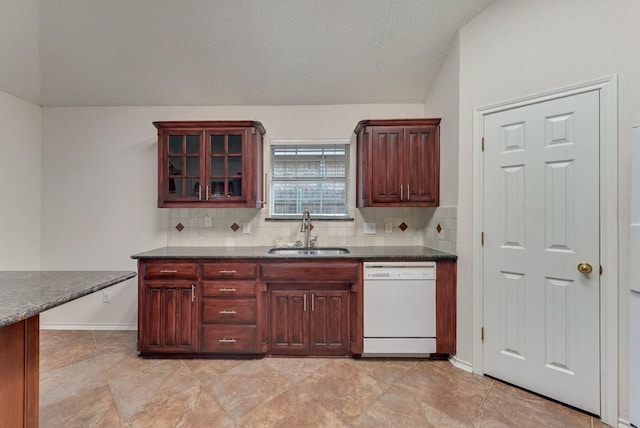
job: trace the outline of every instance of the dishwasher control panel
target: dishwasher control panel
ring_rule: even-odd
[[[364,265],[364,280],[416,280],[435,279],[436,275],[435,262],[421,263],[378,263],[366,262]]]

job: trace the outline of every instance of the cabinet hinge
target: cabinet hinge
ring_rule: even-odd
[[[485,147],[485,139],[486,138],[482,137],[481,142],[481,149],[484,153]]]
[[[481,340],[484,341],[484,327],[482,327],[481,330]]]
[[[481,245],[484,245],[484,232],[481,232]]]

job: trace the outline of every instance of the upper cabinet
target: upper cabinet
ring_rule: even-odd
[[[173,121],[169,122],[152,122],[158,130],[158,207],[211,207],[260,208],[264,205],[263,188],[263,137],[265,130],[260,122],[252,121]]]
[[[439,205],[439,171],[440,167],[439,146],[439,127],[440,119],[390,119],[388,120],[366,120],[360,121],[354,131],[357,136],[357,207],[434,207]]]

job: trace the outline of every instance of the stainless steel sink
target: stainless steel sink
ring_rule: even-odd
[[[351,252],[345,248],[273,248],[268,251],[268,254],[281,255],[313,256],[334,256],[348,254]]]

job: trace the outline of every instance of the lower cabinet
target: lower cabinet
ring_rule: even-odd
[[[183,353],[189,353],[197,351],[197,308],[195,300],[196,282],[176,280],[171,282],[159,281],[144,281],[142,293],[142,306],[143,310],[140,315],[139,338],[139,351],[146,353],[160,352]]]
[[[138,351],[143,355],[200,354],[239,355],[299,355],[322,356],[357,355],[362,353],[362,262],[354,259],[326,259],[308,260],[276,259],[270,260],[254,259],[143,259],[139,260],[138,339]],[[438,262],[437,266],[436,305],[436,333],[437,353],[454,354],[456,349],[456,318],[455,299],[456,261]]]
[[[269,292],[270,298],[270,343],[269,352],[275,354],[345,355],[350,353],[349,336],[350,319],[349,314],[349,292],[344,290],[328,291],[308,290],[273,290]]]

